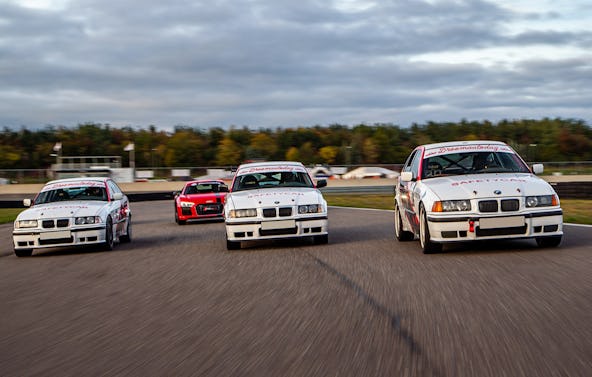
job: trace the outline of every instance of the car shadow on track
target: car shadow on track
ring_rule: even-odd
[[[56,248],[38,249],[34,249],[32,256],[26,258],[33,258],[50,257],[61,256],[74,255],[87,254],[106,253],[110,253],[122,251],[126,251],[124,247],[118,244],[116,244],[113,250],[108,251],[104,249],[101,245],[91,245],[71,247]]]
[[[472,253],[476,254],[499,253],[531,252],[552,251],[557,248],[539,248],[533,239],[519,239],[517,240],[486,240],[465,242],[445,244],[443,247],[443,251],[438,254],[457,253]],[[419,248],[419,241],[416,240],[417,243]]]
[[[300,237],[296,238],[272,239],[252,241],[241,241],[241,249],[227,252],[231,253],[257,251],[269,251],[273,250],[282,251],[287,251],[288,249],[314,247],[314,246],[323,247],[326,245],[319,245],[314,243],[312,237]],[[330,239],[329,243],[331,243]]]

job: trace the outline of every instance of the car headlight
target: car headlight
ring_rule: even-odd
[[[298,208],[298,213],[300,214],[315,213],[319,213],[323,212],[323,206],[319,204],[313,204],[309,205],[299,205]]]
[[[552,206],[556,206],[560,203],[556,195],[542,195],[540,196],[527,196],[525,202],[527,208],[538,207]]]
[[[234,209],[229,211],[229,217],[232,218],[251,217],[255,217],[257,216],[257,212],[255,208],[252,208],[248,209]]]
[[[470,211],[472,207],[470,200],[449,200],[445,201],[435,201],[432,207],[432,212],[445,212],[466,211]]]
[[[85,217],[76,217],[75,220],[75,224],[78,225],[92,224],[96,224],[101,222],[101,218],[98,216],[89,216]]]
[[[185,208],[189,208],[193,206],[195,204],[192,202],[185,202],[181,201],[180,204],[181,207]]]
[[[15,222],[15,228],[34,228],[38,227],[38,221],[36,220],[21,220]]]

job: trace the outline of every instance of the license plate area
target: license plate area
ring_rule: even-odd
[[[281,220],[279,221],[270,221],[262,222],[261,225],[261,229],[264,230],[282,229],[295,228],[296,224],[295,225],[295,220]]]
[[[57,231],[55,232],[44,232],[39,234],[40,241],[41,240],[46,240],[63,239],[70,238],[71,236],[71,232],[69,231]]]
[[[482,229],[511,228],[514,227],[520,227],[524,226],[525,220],[524,216],[513,216],[511,217],[506,217],[484,218],[480,218],[479,223],[479,227]]]

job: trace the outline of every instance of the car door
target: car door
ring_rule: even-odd
[[[412,172],[412,180],[405,182],[399,179],[399,185],[398,189],[400,194],[399,196],[401,209],[401,213],[405,216],[405,222],[407,223],[417,232],[419,225],[417,214],[419,200],[418,185],[419,169],[421,164],[421,160],[423,155],[423,149],[418,148],[411,153],[403,167],[402,172]]]
[[[116,184],[110,179],[107,183],[109,190],[109,212],[113,220],[114,224],[117,224],[117,231],[119,231],[123,228],[124,224],[122,222],[126,220],[127,214],[127,198]]]

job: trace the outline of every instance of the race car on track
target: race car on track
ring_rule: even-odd
[[[86,177],[55,180],[47,183],[36,196],[34,200],[24,199],[23,204],[29,208],[20,213],[15,220],[13,234],[14,252],[19,257],[32,255],[33,250],[41,248],[97,245],[101,245],[106,250],[112,250],[116,241],[123,242],[130,242],[132,234],[131,213],[128,199],[115,182],[109,178],[90,178]]]
[[[491,141],[459,141],[418,146],[406,160],[395,189],[394,220],[396,238],[400,241],[413,240],[417,235],[424,253],[440,252],[444,243],[479,240],[519,238],[534,238],[540,247],[554,247],[560,244],[563,233],[563,217],[558,196],[550,184],[535,175],[543,172],[543,164],[535,164],[530,168],[511,147],[501,142]]]
[[[176,195],[174,199],[175,203],[175,220],[177,224],[181,225],[185,224],[187,220],[194,220],[213,219],[218,218],[223,219],[224,212],[223,211],[226,194],[228,191],[228,186],[221,180],[197,180],[188,182],[184,185],[183,190]]]
[[[326,180],[320,180],[315,184],[305,167],[300,162],[260,162],[240,165],[237,170],[229,193],[226,198],[225,215],[227,250],[239,249],[242,241],[248,241],[268,239],[303,237],[310,237],[318,244],[326,244],[328,240],[328,227],[327,204],[318,188],[326,186]]]

